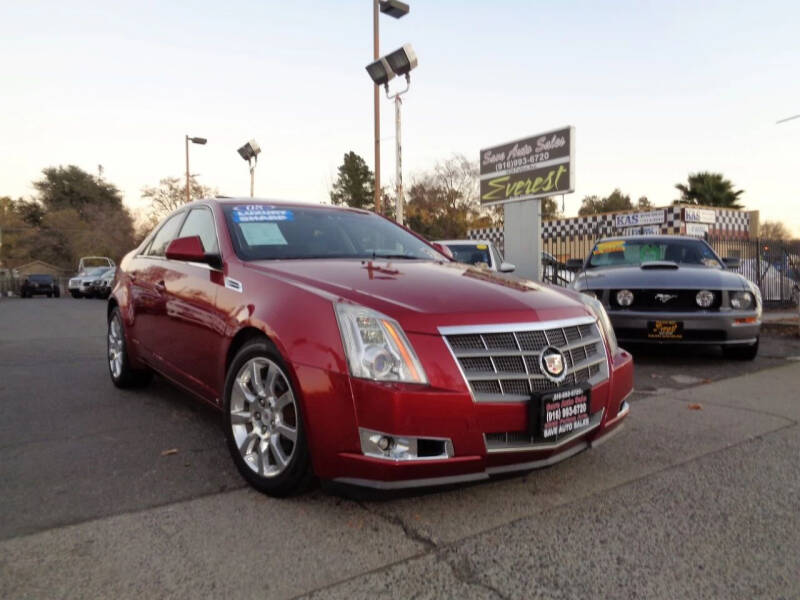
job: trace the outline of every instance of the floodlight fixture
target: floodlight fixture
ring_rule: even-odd
[[[190,141],[195,144],[204,145],[207,143],[207,139],[202,137],[190,137],[186,136],[188,137],[188,141]]]
[[[257,156],[261,151],[259,144],[253,139],[249,141],[237,150],[241,157],[245,160],[249,162],[251,159],[255,159],[257,162]]]
[[[388,62],[386,57],[382,57],[366,66],[366,69],[369,75],[377,86],[386,85],[395,75]]]
[[[417,67],[418,63],[417,57],[411,45],[412,44],[404,44],[402,47],[390,53],[384,57],[389,65],[392,72],[399,76],[403,75],[407,77],[411,70]]]
[[[191,193],[190,189],[191,187],[189,163],[189,142],[196,144],[203,145],[207,144],[207,139],[202,137],[192,137],[187,134],[185,137],[185,148],[186,176],[185,197],[187,203],[191,201]]]
[[[409,5],[398,0],[379,0],[380,12],[396,18],[401,18],[409,13]]]

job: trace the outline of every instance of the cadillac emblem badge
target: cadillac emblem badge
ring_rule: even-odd
[[[551,346],[543,350],[540,357],[540,364],[543,374],[552,381],[559,382],[565,378],[566,374],[566,361],[562,352],[556,348]]]

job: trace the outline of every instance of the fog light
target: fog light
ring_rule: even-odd
[[[378,440],[376,445],[384,452],[388,450],[392,446],[392,439],[386,436],[381,436]]]
[[[620,306],[627,307],[633,304],[634,295],[632,291],[625,289],[617,292],[616,296],[617,302]]]
[[[696,301],[697,305],[703,308],[707,308],[710,307],[714,300],[714,293],[710,291],[706,290],[702,290],[697,293],[696,297]]]

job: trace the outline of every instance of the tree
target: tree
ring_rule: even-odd
[[[653,208],[653,205],[646,196],[641,196],[637,201],[636,208],[641,210]]]
[[[791,239],[791,233],[784,223],[777,221],[771,221],[767,220],[759,226],[759,237],[771,240],[787,240]]]
[[[20,209],[23,204],[22,200],[15,201],[8,197],[0,197],[0,232],[2,236],[0,248],[0,263],[3,267],[16,266],[28,261],[32,249],[36,244],[36,230],[25,221],[24,214]]]
[[[465,238],[469,229],[496,225],[498,221],[497,209],[481,207],[479,202],[478,173],[477,164],[468,160],[462,155],[453,155],[449,159],[437,163],[432,171],[416,177],[407,191],[405,213],[407,225],[413,230],[429,239],[456,238]]]
[[[558,201],[552,198],[542,198],[541,211],[541,218],[544,220],[549,220],[561,218],[562,214],[558,205]]]
[[[587,196],[583,198],[581,207],[578,213],[581,216],[597,214],[607,212],[633,210],[633,205],[630,196],[623,194],[618,187],[608,197],[602,198],[595,195]]]
[[[739,209],[743,208],[738,198],[745,192],[741,190],[735,190],[732,182],[726,179],[719,173],[700,172],[689,174],[687,184],[678,183],[674,186],[681,192],[681,198],[674,203]]]
[[[161,179],[157,186],[143,188],[142,197],[150,201],[147,211],[147,218],[150,230],[162,219],[186,203],[186,189],[185,178],[179,177],[167,177]],[[199,184],[194,175],[190,175],[190,199],[193,200],[215,196],[217,193],[216,189]]]
[[[38,201],[45,211],[56,211],[66,209],[74,209],[83,219],[88,217],[88,211],[100,208],[120,209],[123,207],[121,194],[115,186],[98,177],[92,175],[73,165],[50,167],[43,169],[43,178],[33,183],[34,188],[38,191]]]
[[[363,158],[351,150],[344,155],[343,162],[338,169],[338,176],[332,187],[330,194],[331,202],[335,205],[343,205],[370,210],[374,209],[374,195],[375,191],[374,176]]]

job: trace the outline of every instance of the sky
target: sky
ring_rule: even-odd
[[[728,2],[468,0],[408,0],[412,12],[400,20],[380,15],[382,54],[411,42],[420,60],[403,103],[403,162],[405,183],[457,152],[477,161],[479,149],[567,125],[576,127],[576,190],[563,200],[566,215],[575,215],[585,194],[607,195],[616,187],[635,199],[645,194],[656,205],[667,205],[679,196],[674,186],[696,170],[720,171],[744,192],[741,201],[763,219],[780,220],[800,237],[800,119],[777,125],[777,120],[800,113],[800,3],[793,1]],[[43,167],[74,164],[94,174],[101,163],[105,178],[120,188],[129,207],[142,208],[141,188],[184,173],[184,135],[207,137],[208,145],[191,147],[191,172],[224,195],[248,195],[250,173],[235,149],[253,137],[263,147],[256,173],[256,196],[324,203],[346,151],[356,151],[373,167],[373,86],[364,68],[372,59],[372,1],[365,0],[140,2],[28,1],[0,5],[0,195],[30,196]],[[394,182],[394,104],[381,96],[382,184]]]

